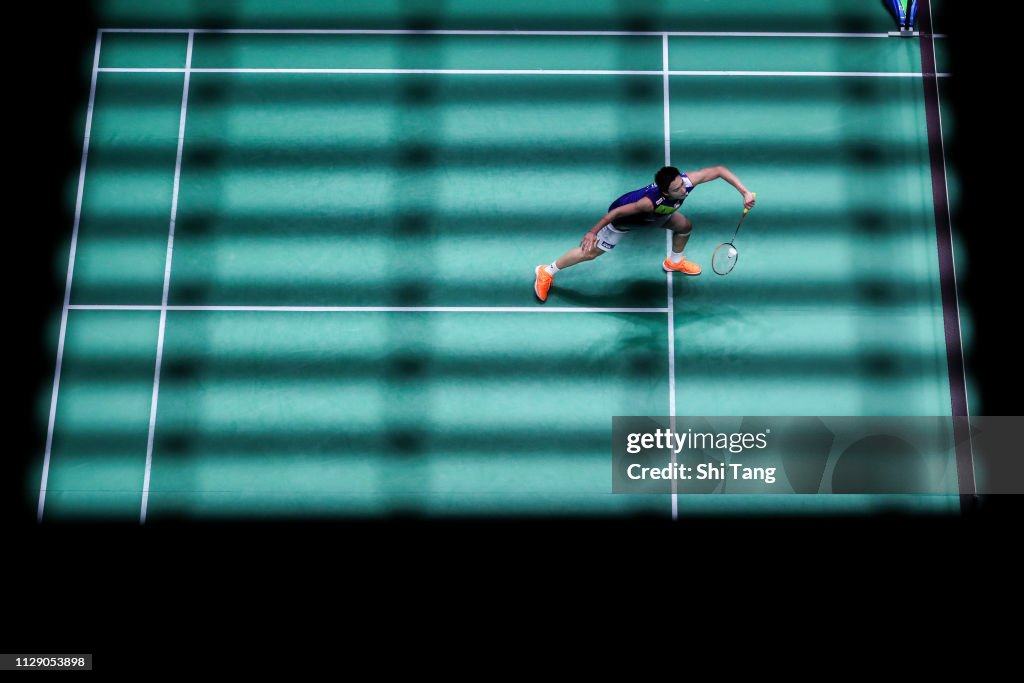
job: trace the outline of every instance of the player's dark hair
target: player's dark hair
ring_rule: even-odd
[[[655,175],[655,182],[661,192],[667,193],[669,186],[681,173],[677,167],[667,166],[660,169]]]

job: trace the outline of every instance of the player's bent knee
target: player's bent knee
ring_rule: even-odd
[[[683,218],[682,221],[682,225],[673,225],[671,229],[674,233],[685,237],[691,234],[693,227],[693,223],[689,219]]]

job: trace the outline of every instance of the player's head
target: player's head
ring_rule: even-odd
[[[665,166],[655,173],[655,182],[659,189],[663,193],[667,193],[672,182],[681,175],[681,174],[678,168],[671,166]]]
[[[655,182],[661,192],[666,195],[677,199],[683,197],[686,193],[682,182],[681,173],[677,167],[667,166],[660,169],[655,175]]]

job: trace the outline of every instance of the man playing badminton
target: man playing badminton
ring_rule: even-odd
[[[756,198],[742,183],[734,173],[724,166],[709,167],[683,174],[676,167],[667,166],[660,169],[655,175],[653,184],[624,194],[611,204],[607,214],[585,235],[580,244],[549,265],[540,265],[535,268],[535,294],[541,302],[546,301],[555,273],[584,261],[589,261],[614,248],[624,234],[635,228],[648,227],[662,227],[673,231],[672,254],[661,264],[664,271],[695,275],[701,274],[701,266],[685,259],[683,251],[692,231],[692,221],[677,211],[695,186],[719,178],[725,179],[743,195],[745,209],[753,208]]]

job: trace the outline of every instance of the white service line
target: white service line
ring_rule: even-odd
[[[186,120],[191,62],[193,52],[194,34],[189,32],[180,118],[177,151],[173,185],[171,213],[165,261],[165,268],[156,360],[151,405],[140,518],[140,524],[145,524],[147,514],[151,469],[163,350],[164,345],[168,298],[173,251],[177,207],[180,184],[180,178]]]
[[[670,428],[674,433],[676,408],[675,389],[674,336],[674,313],[673,272],[666,272],[667,300],[668,354],[669,380],[669,406]],[[671,165],[671,126],[669,92],[669,55],[668,36],[663,36],[663,100],[664,112],[663,116],[664,134],[664,158],[665,166]],[[671,502],[672,519],[676,520],[678,515],[677,482],[674,478],[671,485],[672,489]],[[667,251],[670,256],[672,250],[673,234],[671,230],[666,233]],[[673,450],[671,463],[676,464],[676,456]]]
[[[184,73],[185,68],[169,67],[140,67],[136,68],[126,67],[105,67],[98,70],[103,73]]]
[[[190,73],[259,74],[374,74],[382,75],[391,74],[443,74],[466,75],[661,75],[662,71],[624,70],[520,69],[431,69],[345,68],[192,68]],[[183,72],[181,68],[148,68],[108,67],[100,71],[128,73],[164,73]]]
[[[546,69],[396,69],[374,68],[198,68],[188,70],[192,73],[221,74],[373,74],[379,75],[426,74],[469,75],[504,75],[601,76],[615,75],[628,76],[664,76],[666,71],[634,70],[568,70]],[[924,75],[920,72],[852,72],[836,71],[826,72],[804,71],[743,71],[713,70],[691,71],[679,70],[666,72],[671,76],[790,77],[869,77],[892,78],[919,78]],[[105,73],[181,73],[186,70],[179,68],[156,68],[106,67],[98,70]],[[936,73],[936,77],[950,77],[950,72]]]
[[[55,424],[55,419],[68,316],[70,308],[70,297],[74,268],[84,192],[84,186],[95,100],[102,33],[98,31],[94,51],[94,58],[87,112],[74,219],[60,327],[57,356],[51,398],[47,434],[37,510],[37,522],[41,522],[43,517]]]
[[[509,313],[666,313],[669,309],[654,307],[644,308],[622,307],[554,307],[545,306],[523,307],[426,306],[422,307],[380,306],[264,306],[168,305],[164,306],[146,305],[88,305],[80,304],[69,306],[73,310],[163,311],[232,312],[309,312],[324,313],[347,312],[396,312]]]
[[[919,78],[924,76],[923,72],[871,72],[825,71],[670,71],[668,75],[677,76],[748,76],[771,77],[879,77],[902,78]],[[946,73],[939,73],[935,76],[947,77],[952,74]]]
[[[890,33],[806,32],[776,32],[708,31],[700,32],[674,31],[664,32],[624,31],[489,30],[429,29],[227,29],[177,28],[103,28],[99,32],[120,33],[181,33],[204,34],[288,34],[311,35],[440,35],[493,36],[499,35],[518,36],[627,36],[714,37],[781,37],[804,38],[889,38]],[[946,34],[936,34],[936,37],[945,38]]]

